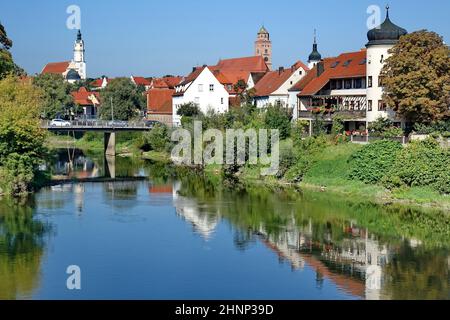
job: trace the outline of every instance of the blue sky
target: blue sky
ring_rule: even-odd
[[[89,77],[96,77],[101,75],[116,76],[140,75],[145,76],[159,76],[167,74],[186,74],[196,65],[217,63],[218,59],[253,55],[253,45],[258,29],[263,23],[270,32],[273,45],[273,67],[290,65],[297,60],[305,61],[311,50],[314,27],[318,30],[319,51],[326,57],[363,48],[366,42],[368,6],[374,4],[384,8],[387,3],[374,0],[348,0],[344,1],[328,0],[279,0],[275,1],[233,0],[131,0],[127,1],[95,0],[82,0],[58,1],[50,0],[30,1],[1,1],[0,19],[14,43],[12,52],[17,63],[31,74],[38,73],[47,62],[71,60],[76,31],[67,29],[67,6],[74,4],[81,7],[82,30],[86,45],[86,57]],[[432,0],[427,1],[409,0],[389,0],[392,21],[410,31],[425,29],[435,31],[442,35],[448,44],[450,40],[450,25],[448,21],[450,1]]]

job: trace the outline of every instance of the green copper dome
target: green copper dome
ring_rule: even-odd
[[[268,34],[269,32],[264,28],[266,27],[262,26],[259,31],[258,34]]]
[[[386,7],[387,12],[385,21],[378,27],[373,29],[368,32],[367,37],[369,41],[366,46],[377,45],[393,45],[398,41],[400,37],[407,34],[406,30],[392,23],[389,17],[389,7]]]

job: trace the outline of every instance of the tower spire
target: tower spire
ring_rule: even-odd
[[[389,11],[390,7],[388,3],[386,6],[386,19],[389,19]]]
[[[314,29],[314,44],[317,44],[317,38],[316,29]]]

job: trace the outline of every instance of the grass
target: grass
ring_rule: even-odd
[[[327,191],[353,197],[362,198],[383,204],[394,202],[398,202],[428,207],[437,207],[450,210],[450,197],[439,193],[429,188],[420,188],[416,187],[399,189],[391,191],[380,185],[368,184],[355,180],[350,179],[348,176],[350,165],[349,160],[351,155],[363,146],[355,144],[348,143],[334,146],[329,146],[315,156],[315,162],[306,174],[300,186],[310,189],[325,189]]]

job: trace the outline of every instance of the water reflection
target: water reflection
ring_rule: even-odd
[[[18,204],[4,199],[0,199],[0,299],[6,299],[27,298],[31,297],[32,293],[39,285],[40,269],[44,251],[44,237],[51,229],[49,225],[33,219],[33,209],[27,204]]]
[[[198,181],[190,177],[184,180],[179,192],[190,201],[178,202],[179,196],[174,196],[174,202],[178,212],[188,211],[190,217],[195,217],[195,221],[213,221],[207,225],[208,238],[213,233],[220,216],[230,220],[237,229],[235,233],[236,245],[240,250],[246,250],[250,242],[259,241],[276,254],[280,262],[290,264],[293,272],[301,272],[306,268],[312,268],[316,273],[317,286],[319,290],[326,278],[346,293],[365,299],[449,299],[449,285],[448,220],[445,220],[445,213],[431,212],[435,217],[444,214],[443,227],[432,237],[422,229],[409,224],[418,222],[405,220],[400,228],[409,231],[393,235],[391,223],[397,223],[398,216],[392,210],[387,212],[373,205],[353,204],[323,198],[319,195],[313,194],[314,200],[309,196],[294,195],[283,192],[275,193],[255,189],[239,193],[221,190],[210,191],[216,188]],[[413,233],[412,229],[417,230],[417,235],[424,237],[424,241],[404,236]],[[373,233],[369,227],[376,223],[378,218],[378,226]],[[411,214],[411,209],[403,209]]]
[[[207,287],[208,297],[233,298],[248,287],[250,274],[255,277],[251,283],[262,283],[258,288],[261,297],[294,298],[424,299],[449,299],[449,260],[450,235],[448,218],[445,213],[429,211],[421,212],[411,208],[391,207],[382,208],[363,202],[348,202],[324,193],[302,193],[297,190],[270,190],[266,188],[226,189],[218,182],[186,172],[174,178],[173,169],[156,164],[145,164],[132,159],[115,158],[114,165],[115,178],[100,182],[64,184],[45,189],[36,196],[36,203],[19,205],[0,199],[0,299],[32,298],[37,297],[64,298],[68,291],[51,291],[54,281],[63,283],[64,279],[46,269],[50,264],[59,268],[67,262],[66,247],[70,248],[80,261],[92,261],[90,268],[96,287],[91,296],[86,288],[78,298],[104,298],[97,292],[109,292],[110,280],[134,283],[130,288],[143,288],[136,297],[123,286],[112,298],[147,298],[150,291],[160,298],[165,289],[169,298],[176,292],[184,292],[181,298],[192,299],[201,297],[201,286]],[[106,174],[103,155],[89,155],[76,151],[73,161],[61,151],[53,169],[56,174],[79,178],[102,178]],[[228,284],[235,281],[237,285],[221,296]],[[212,252],[210,257],[201,250],[206,247]],[[282,291],[290,284],[296,285],[288,292]],[[184,256],[183,268],[176,267]],[[50,239],[56,248],[49,250]],[[266,285],[272,279],[276,279],[276,284]],[[207,281],[218,281],[214,287]],[[150,176],[145,181],[139,176]],[[246,257],[256,259],[249,262]]]

